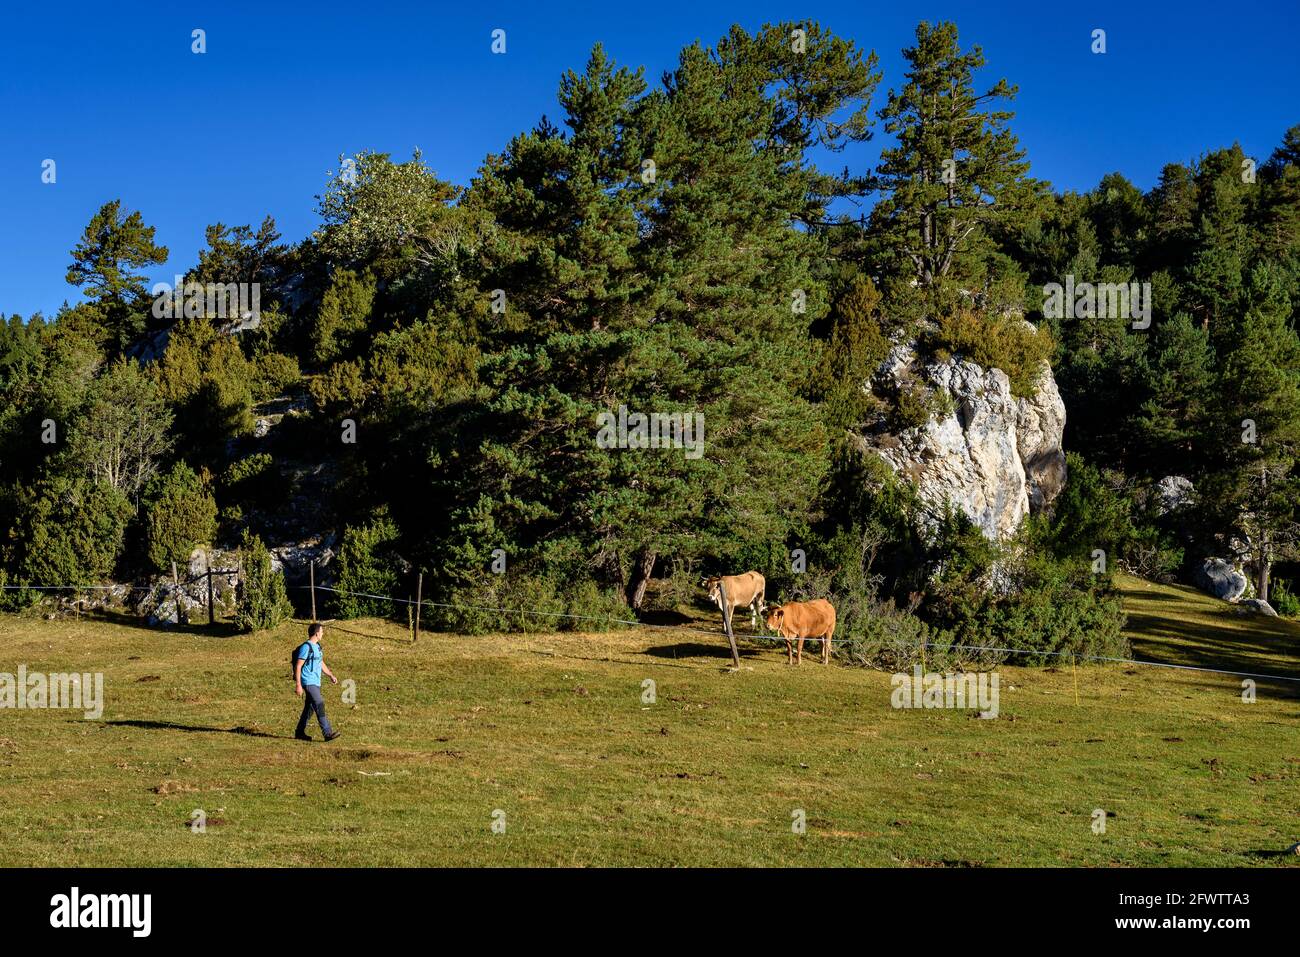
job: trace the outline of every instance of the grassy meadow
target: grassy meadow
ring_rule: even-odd
[[[104,672],[106,705],[100,721],[70,711],[0,710],[0,865],[366,865],[463,865],[1294,866],[1300,858],[1284,853],[1300,836],[1300,685],[1260,680],[1256,704],[1242,703],[1240,679],[1201,672],[1121,665],[1000,669],[999,717],[983,721],[970,711],[892,709],[889,674],[815,662],[815,650],[798,670],[786,666],[783,646],[742,639],[743,668],[732,672],[725,639],[682,628],[641,628],[608,634],[531,634],[472,638],[426,633],[413,645],[405,628],[382,620],[349,621],[326,631],[325,659],[339,677],[356,682],[356,704],[342,704],[339,686],[326,686],[327,709],[343,737],[329,744],[292,739],[300,704],[288,676],[288,655],[305,630],[301,622],[249,637],[204,628],[155,630],[125,616],[71,619],[0,616],[0,671]],[[1192,590],[1124,578],[1136,658],[1294,676],[1300,655],[1300,624],[1251,616]],[[196,808],[208,816],[204,834],[189,828]],[[1107,812],[1105,834],[1092,831],[1096,808]],[[654,680],[655,702],[643,702],[645,679]],[[791,829],[797,811],[807,820],[805,834]],[[702,609],[694,627],[713,625]]]

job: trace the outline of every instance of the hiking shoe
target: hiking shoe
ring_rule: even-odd
[[[341,736],[341,731],[334,731],[329,734],[324,736],[324,740],[327,742],[332,741],[336,739]]]
[[[294,736],[296,740],[305,741],[309,742],[314,740],[310,735],[304,734],[297,734],[297,732]]]

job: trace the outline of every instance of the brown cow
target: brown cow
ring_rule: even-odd
[[[702,583],[711,601],[724,612],[724,625],[727,615],[734,615],[736,607],[749,606],[751,613],[751,627],[756,630],[758,623],[758,615],[766,610],[765,595],[765,579],[760,573],[752,571],[738,576],[707,577]],[[723,609],[723,585],[725,592],[729,609]]]
[[[821,639],[823,664],[828,664],[831,643],[836,623],[836,613],[834,607],[826,600],[819,599],[809,602],[791,602],[768,609],[766,621],[769,628],[776,631],[787,641],[788,663],[795,664],[794,639],[798,642],[798,663],[801,664],[803,642],[807,639]]]

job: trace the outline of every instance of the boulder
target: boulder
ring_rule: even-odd
[[[1195,579],[1196,585],[1216,597],[1229,601],[1236,602],[1247,591],[1248,581],[1244,573],[1229,562],[1219,558],[1206,558],[1196,572]]]
[[[1241,601],[1239,606],[1269,617],[1278,617],[1277,613],[1266,600],[1256,598],[1249,598]]]
[[[919,425],[893,432],[884,425],[885,418],[868,424],[859,437],[863,447],[873,451],[897,474],[913,483],[921,500],[934,506],[935,518],[949,505],[959,508],[989,539],[1000,540],[1013,535],[1028,514],[1043,510],[1060,492],[1066,481],[1066,460],[1061,447],[1066,411],[1049,366],[1044,362],[1033,396],[1013,397],[1007,375],[997,368],[987,369],[956,356],[923,364],[912,343],[896,343],[866,387],[885,398],[918,388],[929,398],[944,392],[952,402],[936,403],[941,410]]]

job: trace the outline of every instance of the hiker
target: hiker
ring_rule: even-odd
[[[333,730],[326,715],[320,685],[322,671],[336,685],[338,679],[323,662],[323,653],[319,643],[324,627],[319,623],[312,623],[308,630],[308,640],[298,646],[293,655],[294,675],[297,695],[306,697],[295,737],[299,740],[309,741],[313,740],[306,732],[308,721],[314,710],[326,742],[339,738],[341,732]]]

